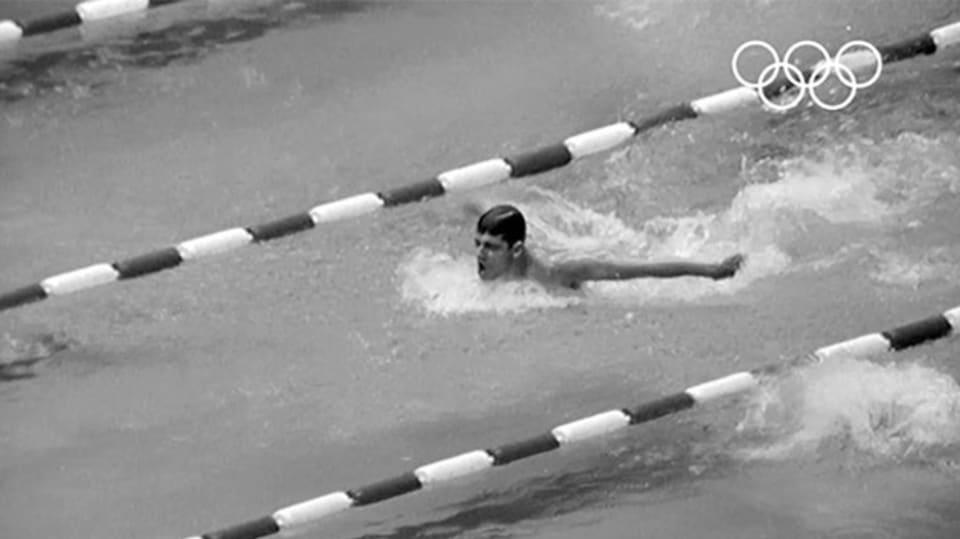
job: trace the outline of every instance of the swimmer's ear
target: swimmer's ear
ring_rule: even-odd
[[[517,241],[511,248],[511,255],[515,258],[519,257],[523,252],[525,247],[523,241]]]

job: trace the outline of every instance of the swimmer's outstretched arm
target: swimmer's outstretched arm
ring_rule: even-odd
[[[696,276],[710,278],[717,280],[729,278],[735,275],[742,265],[744,258],[741,254],[735,254],[718,263],[705,263],[686,261],[647,263],[624,263],[589,260],[573,261],[559,264],[551,269],[555,276],[564,281],[575,282],[598,280],[622,280],[638,278],[672,278],[686,276]]]

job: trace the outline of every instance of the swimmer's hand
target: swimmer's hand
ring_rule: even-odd
[[[741,268],[745,259],[744,255],[737,253],[723,260],[715,265],[711,277],[715,280],[720,280],[733,277]]]

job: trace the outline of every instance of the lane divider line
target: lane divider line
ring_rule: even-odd
[[[870,358],[887,352],[903,350],[956,333],[960,325],[960,305],[948,311],[888,330],[862,336],[819,348],[810,354],[793,360],[736,373],[689,387],[679,392],[631,408],[615,409],[562,424],[543,434],[488,449],[471,451],[424,465],[405,473],[356,488],[335,492],[282,508],[269,515],[188,539],[255,539],[310,525],[329,516],[349,509],[382,501],[425,488],[432,487],[589,439],[605,436],[609,433],[751,390],[759,385],[763,379],[775,376],[799,365],[807,365],[842,356],[860,359]]]
[[[495,184],[510,179],[540,174],[566,165],[577,159],[618,147],[641,133],[666,124],[724,112],[761,101],[753,89],[739,87],[671,107],[634,122],[619,122],[571,136],[561,142],[503,158],[493,158],[443,172],[433,178],[374,193],[365,193],[318,205],[308,211],[244,228],[232,228],[185,241],[175,245],[109,264],[99,264],[49,277],[38,282],[0,294],[0,311],[40,301],[48,297],[70,293],[115,281],[139,277],[175,267],[188,260],[192,261],[233,250],[246,245],[268,241],[311,229],[320,224],[372,214],[380,210],[439,197],[449,192],[466,191]],[[960,42],[960,21],[930,31],[920,36],[878,48],[885,63],[907,59],[922,54],[929,55]],[[78,9],[88,17],[99,17],[144,8],[143,0],[94,0],[79,4]],[[23,27],[9,21],[0,22],[0,35],[15,33],[10,24],[27,34],[81,19],[77,12],[38,20]],[[775,81],[761,90],[772,97],[791,89],[789,82]],[[146,2],[147,7],[172,2]],[[804,77],[809,77],[812,71],[807,69]]]

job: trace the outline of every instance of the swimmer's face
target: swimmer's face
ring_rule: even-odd
[[[514,262],[522,250],[522,243],[518,242],[511,247],[502,237],[484,233],[477,233],[474,240],[477,256],[477,268],[479,277],[486,281],[494,280],[509,274]]]

